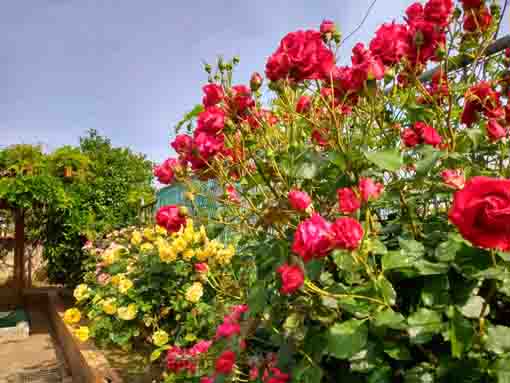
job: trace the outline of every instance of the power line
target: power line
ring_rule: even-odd
[[[364,17],[358,26],[352,31],[342,40],[340,45],[343,45],[345,41],[346,41],[356,33],[361,28],[368,17],[371,11],[375,4],[376,4],[377,0],[373,0],[366,12]]]

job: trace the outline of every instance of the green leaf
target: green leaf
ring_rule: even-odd
[[[392,370],[390,367],[386,366],[382,366],[371,372],[367,379],[367,383],[391,383],[392,381]]]
[[[399,330],[406,328],[405,317],[400,313],[398,313],[389,308],[378,313],[374,318],[372,324],[377,327],[386,327]]]
[[[190,112],[186,113],[182,120],[178,122],[175,128],[176,133],[178,133],[182,126],[183,125],[187,122],[191,120],[204,110],[204,108],[202,104],[197,104]]]
[[[475,319],[479,318],[481,314],[484,307],[485,300],[479,296],[471,296],[466,303],[462,306],[458,307],[460,311],[464,316],[468,318]],[[489,305],[486,305],[484,312],[484,316],[487,316],[490,310]]]
[[[510,358],[506,357],[508,358],[504,358],[496,360],[491,367],[491,374],[496,375],[497,381],[497,383],[510,383]]]
[[[383,298],[385,303],[389,305],[394,305],[396,301],[397,294],[391,283],[382,275],[380,275],[377,279],[375,284],[376,288],[381,294]]]
[[[364,373],[368,373],[382,364],[384,359],[384,355],[382,351],[378,348],[378,344],[374,342],[369,341],[365,347],[359,352],[353,356],[349,359],[350,363],[350,367],[351,371],[359,372]]]
[[[443,324],[441,314],[435,311],[424,308],[420,308],[408,318],[408,332],[411,339],[411,343],[416,344],[422,344],[426,343],[432,339],[433,335],[440,333],[443,327]]]
[[[429,307],[443,307],[449,303],[449,293],[448,293],[450,286],[448,278],[446,275],[432,275],[424,278],[424,286],[421,291],[421,298],[424,304]]]
[[[317,163],[313,162],[304,162],[299,165],[297,169],[296,176],[297,178],[308,179],[313,179],[317,174],[319,169],[319,165]]]
[[[307,361],[303,360],[293,369],[292,374],[294,380],[305,383],[320,383],[323,375],[322,370],[319,366],[315,365],[310,365]]]
[[[313,259],[305,264],[305,269],[307,277],[312,280],[316,280],[320,277],[322,269],[323,263],[321,260],[317,259]]]
[[[344,154],[343,154],[339,152],[330,152],[328,155],[328,160],[332,163],[336,165],[340,170],[344,171],[346,168],[346,160]]]
[[[248,302],[250,313],[257,314],[264,310],[266,306],[267,302],[267,290],[265,281],[261,281],[255,285],[251,290],[251,292],[248,298]]]
[[[446,242],[441,243],[435,250],[435,256],[439,261],[444,262],[450,262],[454,260],[457,252],[462,248],[462,243],[458,240],[453,238],[449,238]]]
[[[366,159],[371,162],[375,165],[383,169],[391,171],[397,171],[402,167],[403,163],[402,155],[398,149],[388,149],[383,151],[375,152],[364,152]]]
[[[396,360],[412,360],[412,357],[410,352],[407,346],[401,342],[391,342],[389,341],[384,343],[384,351],[387,355]]]
[[[424,152],[424,158],[416,163],[416,175],[423,176],[429,173],[429,172],[434,166],[444,153],[427,146]]]
[[[505,326],[499,325],[494,326],[489,326],[486,341],[486,345],[488,350],[493,352],[497,354],[502,354],[510,351],[510,328]]]
[[[160,348],[158,348],[151,353],[150,357],[150,361],[153,362],[157,360],[160,356],[164,349]]]
[[[328,343],[327,350],[328,354],[340,359],[347,359],[353,356],[362,350],[366,346],[368,335],[368,327],[365,321],[356,319],[352,319],[342,323],[336,323],[328,330]]]
[[[406,371],[404,375],[404,383],[433,383],[436,381],[433,367],[426,363],[423,363],[411,369]]]
[[[453,357],[458,358],[462,358],[463,354],[469,350],[473,342],[473,338],[475,333],[472,325],[469,320],[465,319],[458,310],[454,310],[452,318],[450,319],[449,328],[449,333],[448,333],[451,345],[451,352]]]

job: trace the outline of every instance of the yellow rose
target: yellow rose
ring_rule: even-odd
[[[172,246],[175,251],[175,252],[179,253],[184,251],[187,247],[187,242],[181,237],[180,237],[173,241]]]
[[[157,225],[155,230],[157,234],[163,236],[167,235],[168,232],[167,231],[164,227]]]
[[[118,286],[122,278],[122,275],[118,274],[119,275],[113,275],[115,276],[111,277],[110,281],[114,286]]]
[[[145,228],[143,231],[143,235],[146,239],[150,241],[154,241],[155,237],[155,231],[153,229],[149,228]]]
[[[126,270],[129,274],[130,273],[136,270],[136,263],[137,262],[133,261],[129,263],[128,264],[126,268]]]
[[[85,284],[79,284],[75,289],[73,293],[74,296],[78,302],[83,300],[89,297],[90,295],[90,291],[89,287]]]
[[[114,315],[117,311],[117,307],[115,298],[109,298],[102,302],[102,308],[105,313],[109,315]]]
[[[132,303],[133,304],[130,304],[126,307],[122,307],[118,308],[117,313],[118,317],[123,320],[127,320],[126,321],[134,319],[136,317],[138,310],[136,304]]]
[[[164,345],[169,342],[169,337],[167,333],[163,330],[157,330],[152,336],[152,340],[154,345],[157,345],[155,346],[160,347]]]
[[[80,326],[78,329],[74,330],[74,335],[82,342],[84,342],[88,340],[89,336],[89,328],[86,326]]]
[[[126,278],[122,278],[119,283],[119,287],[118,285],[119,290],[122,294],[126,294],[129,289],[132,288],[133,284],[133,283],[130,279]]]
[[[166,246],[162,246],[158,247],[159,252],[159,256],[161,260],[162,261],[168,263],[175,261],[177,257],[177,253],[175,252],[173,248],[168,245],[164,245]]]
[[[207,250],[203,249],[199,249],[195,251],[195,255],[197,259],[198,260],[202,262],[207,260],[208,259],[210,254],[209,253]]]
[[[203,294],[203,288],[201,283],[199,282],[194,282],[191,287],[188,288],[185,294],[185,298],[190,302],[195,303],[199,301]]]
[[[231,245],[229,245],[226,249],[222,250],[220,250],[217,254],[216,259],[220,265],[227,265],[231,260],[235,254],[235,248]]]
[[[103,253],[103,260],[105,265],[108,266],[114,263],[117,259],[117,254],[113,250],[109,249]]]
[[[188,249],[183,252],[182,256],[184,260],[189,261],[192,259],[195,253],[193,249]]]
[[[153,250],[154,246],[150,243],[146,242],[141,245],[140,250],[143,252],[149,252]]]
[[[137,231],[134,231],[131,238],[131,244],[137,246],[141,244],[143,239],[141,233]]]
[[[66,324],[70,325],[78,323],[81,319],[81,314],[79,310],[75,308],[72,308],[65,311],[63,319]]]
[[[192,342],[196,340],[197,339],[196,335],[188,333],[188,335],[187,333],[184,339],[188,342]]]

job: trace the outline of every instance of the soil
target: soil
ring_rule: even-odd
[[[32,307],[27,309],[30,320],[30,334],[28,338],[4,343],[0,343],[0,382],[11,383],[58,383],[72,381],[61,350],[56,342],[56,338],[50,325],[49,319],[46,315],[43,310],[36,307]]]

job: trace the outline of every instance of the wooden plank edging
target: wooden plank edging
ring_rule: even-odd
[[[63,318],[65,308],[56,291],[51,291],[47,293],[48,299],[48,313],[57,337],[57,340],[62,348],[67,362],[72,374],[74,383],[123,383],[122,379],[113,369],[101,351],[99,350],[89,341],[83,343],[79,341],[73,336],[71,327],[64,323]]]

